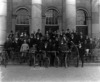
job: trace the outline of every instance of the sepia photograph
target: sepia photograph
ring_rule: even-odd
[[[100,82],[100,0],[0,0],[0,82]]]

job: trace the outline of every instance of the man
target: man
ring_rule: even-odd
[[[63,66],[64,62],[65,54],[65,50],[66,52],[68,48],[67,43],[68,42],[66,36],[67,35],[63,35],[59,40],[60,40],[59,43],[59,54],[60,52],[59,56],[61,61],[61,66]]]
[[[46,48],[47,52],[47,53],[50,59],[50,65],[53,66],[54,60],[54,53],[52,53],[53,49],[53,43],[52,39],[48,39],[50,40],[46,43],[47,49]],[[49,52],[48,53],[48,51],[49,51]]]
[[[82,68],[84,64],[84,56],[85,52],[84,45],[80,43],[79,46],[79,56],[81,60],[82,64]]]
[[[39,55],[38,54],[39,58],[39,65],[41,66],[43,63],[43,59],[44,55],[43,57],[44,53],[43,55],[44,45],[46,43],[43,42],[43,38],[41,37],[39,42],[37,46],[38,52],[37,52]]]
[[[91,61],[91,55],[90,54],[92,50],[91,49],[90,39],[87,35],[85,41],[85,53],[87,54],[85,54],[88,58],[85,59],[90,59]]]
[[[87,35],[85,41],[85,47],[86,49],[90,49],[90,39]]]
[[[33,43],[33,35],[31,34],[29,38],[30,40],[30,47],[32,47]]]
[[[8,37],[13,37],[14,35],[13,31],[11,29],[11,31]]]
[[[43,37],[41,37],[38,45],[37,45],[39,49],[39,51],[44,50],[44,46],[45,42],[44,44],[43,40],[44,42]]]
[[[4,49],[7,50],[8,55],[9,59],[11,58],[10,51],[11,46],[12,48],[12,44],[9,38],[7,38],[7,40],[4,44]]]
[[[42,32],[41,34],[40,30],[39,28],[36,34],[36,38],[39,38],[39,40],[42,36]]]
[[[55,51],[59,51],[59,38],[57,36],[54,43],[55,43]]]
[[[65,34],[68,39],[70,39],[71,36],[70,31],[71,30],[67,29],[66,34]]]
[[[14,34],[12,30],[11,31],[8,37],[9,39],[10,37],[12,41],[14,37]]]
[[[83,68],[84,60],[85,48],[85,39],[81,31],[79,41],[79,54],[82,64],[82,66]]]
[[[29,46],[30,49],[32,46],[31,40],[30,37],[27,41],[27,42]]]
[[[16,38],[15,39],[13,42],[13,46],[14,50],[19,52],[20,48],[19,40],[20,39]]]
[[[23,39],[24,38],[26,41],[28,38],[28,36],[26,32],[25,31]]]
[[[41,38],[40,38],[38,34],[36,39],[37,49],[38,53],[39,51],[39,43]]]
[[[74,34],[71,34],[71,39],[69,39],[75,43],[75,38]]]

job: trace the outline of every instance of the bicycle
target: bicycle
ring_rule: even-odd
[[[70,50],[66,53],[69,55],[67,55],[65,60],[66,60],[68,68],[70,65],[71,64],[75,64],[76,67],[78,67],[79,63],[79,51],[77,47],[77,45],[73,44],[75,43],[71,41],[71,46]]]
[[[9,59],[8,54],[6,50],[3,50],[1,53],[1,64],[5,66],[6,67]]]
[[[28,62],[31,67],[33,65],[35,68],[36,60],[35,53],[36,55],[36,50],[33,50],[29,52],[29,58]]]

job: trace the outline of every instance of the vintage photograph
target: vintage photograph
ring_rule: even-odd
[[[100,0],[0,0],[0,82],[100,82]]]

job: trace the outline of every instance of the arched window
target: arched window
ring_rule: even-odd
[[[54,8],[50,8],[46,11],[45,16],[45,34],[46,32],[46,31],[50,31],[50,29],[53,33],[54,32],[59,30],[59,14],[58,10],[57,10]]]
[[[49,11],[48,9],[45,15],[46,17],[46,25],[58,25],[58,12],[54,9],[49,9]]]
[[[88,14],[86,10],[82,9],[78,9],[77,11],[77,15],[76,20],[77,18],[76,22],[77,26],[76,24],[76,30],[79,34],[81,31],[84,35],[88,35]]]
[[[77,11],[77,19],[76,24],[79,25],[87,25],[87,15],[85,11],[81,9],[80,9],[78,10]]]
[[[29,24],[29,14],[27,10],[27,9],[22,8],[20,9],[16,12],[17,17],[16,15],[16,24]]]
[[[29,34],[30,22],[30,18],[29,11],[25,8],[21,8],[17,10],[16,13],[16,19],[15,28],[15,32],[20,32],[18,33],[27,32],[25,33]]]

